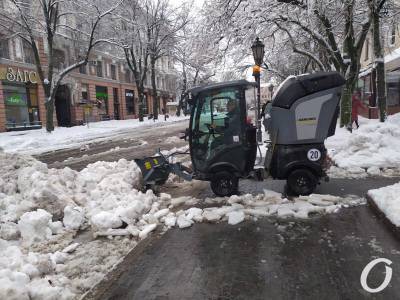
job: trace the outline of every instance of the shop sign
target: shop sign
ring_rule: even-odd
[[[135,95],[131,92],[126,92],[126,97],[132,97]]]
[[[9,68],[0,68],[0,80],[7,80],[11,82],[17,82],[26,83],[31,82],[29,83],[36,84],[37,82],[37,75],[36,71],[24,70],[19,69],[19,68],[15,69],[11,67],[7,67]]]
[[[106,100],[108,99],[108,94],[103,92],[96,92],[96,97],[97,99]]]
[[[6,96],[5,102],[7,105],[20,106],[26,106],[26,104],[24,100],[21,95],[17,94],[13,94],[7,97]]]

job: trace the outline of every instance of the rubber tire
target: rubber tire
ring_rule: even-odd
[[[287,186],[289,190],[288,192],[296,196],[303,195],[308,195],[312,194],[315,190],[318,181],[315,175],[309,170],[304,168],[302,169],[296,169],[292,171],[289,175],[287,179]]]
[[[239,179],[233,174],[229,172],[225,171],[221,171],[221,172],[216,173],[213,177],[210,183],[211,188],[215,195],[222,197],[230,196],[238,193],[238,185]]]

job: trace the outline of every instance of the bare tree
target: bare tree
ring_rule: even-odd
[[[19,1],[15,0],[6,0],[5,9],[0,12],[0,27],[11,35],[20,37],[32,48],[36,67],[46,98],[46,129],[49,133],[54,130],[53,117],[56,91],[63,79],[72,71],[88,63],[90,53],[99,44],[108,41],[100,37],[99,32],[100,23],[118,7],[123,0],[116,1],[108,1],[106,6],[105,1],[75,0],[66,1],[54,0]],[[79,55],[75,58],[70,58],[71,63],[61,68],[57,63],[55,55],[58,40],[61,36],[70,40],[79,39]],[[40,55],[39,42],[42,38],[47,47],[46,62]]]
[[[126,1],[113,15],[114,20],[112,27],[115,35],[114,42],[122,51],[128,66],[133,75],[137,90],[138,93],[139,121],[144,121],[145,91],[145,87],[149,70],[150,54],[150,42],[151,36],[150,27],[146,25],[152,22],[149,7],[143,4],[143,2],[134,0],[132,1]]]
[[[197,85],[209,82],[216,74],[216,72],[222,59],[222,52],[219,51],[218,44],[213,42],[213,41],[208,34],[204,19],[198,16],[190,15],[190,22],[187,23],[186,26],[179,31],[180,37],[177,44],[175,45],[173,54],[175,58],[180,64],[180,76],[181,80],[178,85],[181,91],[177,112],[178,116],[182,108],[185,93],[188,89]]]
[[[211,18],[218,21],[210,22],[212,29],[220,34],[219,39],[231,41],[231,45],[241,45],[247,49],[256,35],[269,41],[282,37],[282,33],[286,34],[294,51],[305,57],[319,67],[328,70],[333,69],[342,73],[347,78],[341,101],[341,125],[351,129],[351,95],[356,85],[361,64],[360,60],[363,46],[373,20],[369,5],[372,0],[352,0],[332,1],[328,0],[314,1],[274,0],[267,1],[219,0],[212,4],[207,12]],[[281,57],[269,57],[270,61],[279,60]],[[301,43],[302,38],[309,43]],[[376,6],[377,14],[381,7]],[[269,52],[267,48],[267,57]]]
[[[156,65],[157,61],[163,57],[171,56],[178,39],[179,32],[186,26],[188,13],[185,6],[178,8],[172,9],[167,0],[148,0],[144,2],[146,10],[150,15],[147,19],[149,21],[146,25],[150,34],[149,49],[150,47],[150,63],[151,79],[153,102],[153,115],[156,120],[158,117],[159,103],[157,93],[156,72],[157,74]]]
[[[377,98],[379,107],[380,115],[380,121],[383,122],[386,120],[386,88],[385,75],[384,56],[383,49],[381,43],[381,31],[380,12],[385,4],[387,0],[369,0],[369,8],[371,13],[372,19],[372,32],[373,38],[374,60],[374,66],[376,70],[376,82]]]

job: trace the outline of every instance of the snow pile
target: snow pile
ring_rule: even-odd
[[[23,239],[30,243],[29,239],[36,239],[41,240],[55,230],[56,225],[48,220],[62,221],[65,228],[73,230],[79,229],[88,218],[90,224],[100,228],[116,228],[121,226],[122,222],[130,223],[135,220],[146,208],[150,209],[152,202],[158,198],[151,193],[144,194],[137,190],[141,187],[141,175],[140,170],[135,163],[122,159],[117,162],[96,162],[78,173],[68,168],[60,169],[48,169],[46,165],[28,157],[0,152],[0,165],[3,171],[0,175],[0,221],[12,229],[12,223],[18,223],[19,229],[24,229]],[[38,233],[25,231],[29,228]]]
[[[0,299],[71,299],[88,289],[102,278],[118,260],[137,244],[129,239],[116,241],[100,249],[90,249],[97,246],[94,241],[85,245],[86,251],[77,256],[73,253],[79,245],[75,244],[62,250],[71,243],[78,230],[91,225],[94,230],[105,230],[122,226],[124,221],[135,222],[147,208],[146,212],[150,210],[153,204],[158,198],[151,192],[144,194],[137,190],[141,185],[140,170],[135,163],[124,160],[109,163],[103,162],[96,163],[79,172],[66,168],[61,170],[55,169],[48,169],[46,165],[26,156],[0,152],[0,248]],[[137,229],[141,237],[150,231],[144,224]],[[72,271],[77,261],[81,264],[82,274]],[[103,266],[93,266],[93,261]],[[98,261],[99,257],[103,257],[104,261]],[[92,257],[94,251],[98,256]]]
[[[44,129],[13,132],[0,133],[0,148],[7,152],[34,155],[61,149],[78,148],[82,147],[82,151],[90,150],[88,143],[96,141],[100,141],[112,138],[119,134],[124,134],[141,127],[152,127],[165,126],[165,124],[177,122],[189,119],[189,117],[182,116],[180,117],[172,116],[165,121],[161,116],[158,120],[145,120],[140,123],[138,119],[124,120],[115,120],[90,123],[90,127],[84,126],[75,126],[70,128],[62,127],[56,127],[54,131],[50,134]]]
[[[85,220],[85,214],[84,209],[78,206],[75,207],[67,206],[64,209],[64,213],[63,222],[64,226],[68,229],[77,230],[82,226]]]
[[[228,198],[209,198],[204,201],[208,204],[218,204],[219,206],[208,207],[203,209],[194,207],[184,210],[180,210],[176,212],[171,211],[159,220],[166,226],[171,227],[187,228],[196,222],[206,222],[213,223],[225,221],[232,225],[238,224],[245,220],[261,218],[259,217],[274,216],[280,218],[298,218],[305,219],[317,214],[331,213],[339,211],[340,208],[354,206],[364,203],[363,199],[352,197],[343,198],[329,195],[325,195],[313,194],[309,196],[302,196],[291,201],[285,198],[279,193],[265,190],[264,193],[256,196],[249,194],[238,196],[235,195]],[[193,199],[189,199],[187,203],[193,204]],[[172,201],[181,205],[182,202]],[[170,208],[173,209],[174,205],[171,204]]]
[[[377,206],[395,226],[400,227],[400,197],[399,199],[400,191],[400,183],[398,183],[393,185],[381,188],[368,191],[368,194],[372,199]]]
[[[123,159],[117,162],[97,162],[78,172],[66,168],[61,170],[48,169],[46,165],[28,157],[0,152],[0,165],[2,169],[0,176],[0,276],[0,299],[72,299],[82,294],[102,279],[106,273],[140,241],[158,228],[164,231],[172,227],[187,228],[198,222],[227,222],[233,226],[249,219],[253,220],[266,216],[275,216],[279,218],[307,218],[315,214],[336,212],[339,208],[360,204],[360,199],[318,195],[297,198],[293,202],[283,198],[281,194],[269,191],[256,196],[248,195],[206,199],[207,208],[193,207],[201,200],[190,197],[172,198],[167,194],[156,195],[150,190],[145,193],[139,191],[141,184],[140,170],[134,162],[129,162]],[[74,238],[78,230],[87,228],[91,231],[93,238],[106,235],[107,239],[92,239],[82,244],[77,244]],[[175,150],[185,151],[185,148]]]
[[[328,150],[329,155],[336,165],[330,169],[330,175],[334,177],[352,177],[356,178],[360,177],[385,175],[389,176],[399,174],[400,164],[400,114],[389,116],[386,122],[382,123],[377,120],[369,120],[364,118],[360,118],[360,128],[355,130],[351,133],[343,128],[337,128],[335,136],[328,138],[325,144]]]
[[[55,256],[48,254],[43,254],[32,252],[24,253],[21,248],[10,243],[0,239],[0,299],[14,299],[18,300],[23,299],[73,299],[73,294],[62,285],[56,286],[50,281],[47,276],[54,273],[57,265],[60,261],[61,254]]]
[[[18,228],[20,232],[23,241],[29,245],[50,239],[52,235],[52,231],[50,227],[51,225],[52,215],[46,211],[42,209],[38,209],[37,211],[28,212],[23,214],[18,222]]]
[[[60,169],[48,169],[46,165],[28,157],[0,152],[0,166],[2,170],[0,177],[0,222],[15,222],[26,212],[41,208],[52,214],[55,220],[61,220],[64,215],[64,209],[69,206],[79,210],[86,206],[89,214],[100,210],[105,207],[111,207],[123,197],[126,202],[131,195],[132,189],[139,188],[141,179],[140,170],[134,162],[129,162],[123,159],[117,162],[98,162],[89,166],[79,173],[68,168]],[[71,221],[69,217],[67,208],[67,223]]]

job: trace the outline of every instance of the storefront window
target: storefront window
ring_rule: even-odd
[[[99,114],[103,116],[107,116],[108,114],[108,94],[107,87],[99,86],[97,86],[95,87],[96,91],[96,98],[97,106],[99,110]]]
[[[6,128],[11,129],[21,127],[29,127],[36,126],[40,125],[38,103],[37,93],[36,90],[36,86],[15,85],[11,85],[3,84],[3,90],[6,112]]]
[[[131,115],[134,114],[135,114],[134,99],[134,91],[132,90],[125,90],[125,94],[126,104],[127,114]]]
[[[400,105],[400,72],[389,72],[386,77],[387,85],[387,105],[390,106],[396,106]]]

